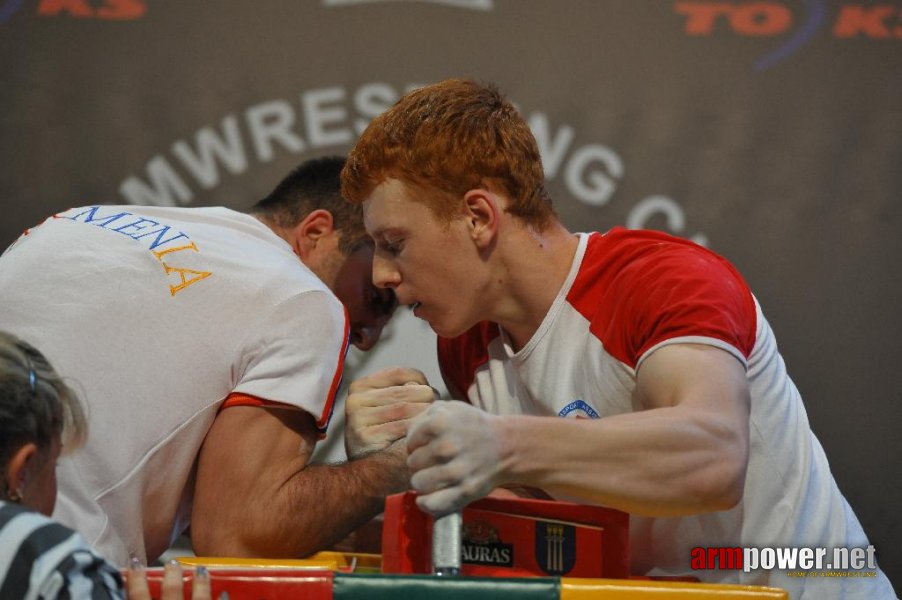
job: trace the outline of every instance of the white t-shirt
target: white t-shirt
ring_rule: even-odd
[[[788,376],[773,335],[746,283],[729,263],[717,255],[690,242],[655,232],[614,229],[606,234],[582,234],[568,278],[534,336],[515,354],[505,333],[494,323],[482,323],[458,338],[439,341],[439,358],[446,383],[475,405],[493,413],[592,418],[600,418],[634,411],[632,400],[638,366],[655,350],[667,344],[688,343],[712,345],[730,353],[746,367],[751,396],[749,462],[742,501],[731,510],[677,518],[631,517],[631,556],[633,572],[654,575],[690,575],[706,581],[778,586],[789,589],[796,598],[895,598],[883,572],[872,578],[844,578],[790,577],[784,571],[691,570],[691,549],[698,547],[867,547],[868,539],[832,477],[824,451],[811,431],[799,393]]]
[[[224,208],[176,208],[117,206],[70,208],[24,234],[0,258],[0,327],[35,345],[80,393],[90,414],[87,446],[59,461],[59,500],[53,517],[81,532],[93,547],[123,566],[131,555],[153,560],[188,526],[193,490],[193,468],[200,446],[225,398],[233,392],[294,406],[311,414],[322,432],[328,424],[347,349],[348,327],[344,307],[325,285],[302,264],[289,245],[256,218]]]

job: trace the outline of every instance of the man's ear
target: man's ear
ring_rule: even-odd
[[[334,232],[334,222],[333,215],[325,209],[317,209],[310,213],[292,229],[292,245],[297,255],[303,260],[307,259],[320,241]]]
[[[488,248],[493,242],[499,225],[502,210],[499,197],[492,192],[481,188],[468,190],[464,196],[464,209],[471,237],[480,249]]]
[[[38,446],[34,443],[30,442],[23,445],[16,450],[8,462],[4,475],[6,480],[3,483],[6,489],[1,491],[7,494],[16,496],[21,503],[21,492],[26,485],[33,462],[38,453]]]

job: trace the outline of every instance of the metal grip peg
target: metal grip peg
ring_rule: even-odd
[[[458,576],[460,572],[462,556],[462,512],[455,512],[434,520],[432,535],[432,573],[437,576]]]

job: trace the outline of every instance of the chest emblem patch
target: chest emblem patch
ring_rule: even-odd
[[[577,399],[566,406],[557,414],[561,417],[580,418],[591,418],[595,419],[600,418],[598,414],[591,406],[581,399]]]

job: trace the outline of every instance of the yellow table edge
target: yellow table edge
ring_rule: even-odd
[[[375,554],[331,552],[320,552],[303,559],[234,558],[230,557],[205,557],[191,556],[175,557],[176,561],[185,566],[194,567],[203,565],[208,568],[290,568],[301,569],[305,568],[316,569],[344,570],[353,567],[353,571],[369,571],[381,569],[381,555]]]
[[[789,596],[785,590],[768,587],[704,583],[672,582],[643,580],[561,578],[561,600],[596,600],[602,597],[606,600],[635,600],[641,598],[667,599],[730,598],[788,600]]]
[[[606,600],[638,600],[643,598],[664,599],[693,599],[734,598],[772,600],[788,600],[788,592],[777,588],[722,584],[637,580],[573,578],[560,579],[560,600],[598,600],[601,596]],[[184,556],[175,558],[180,564],[190,567],[203,566],[210,568],[328,569],[333,571],[380,572],[382,555],[374,554],[331,552],[325,551],[303,559],[275,559]]]

